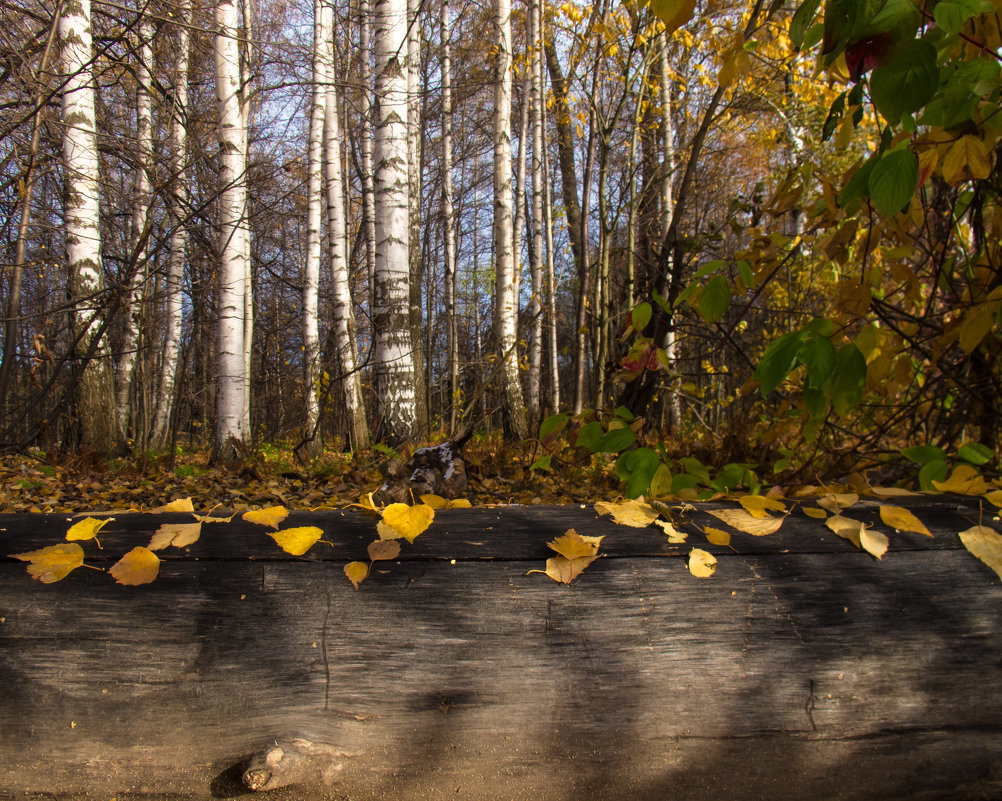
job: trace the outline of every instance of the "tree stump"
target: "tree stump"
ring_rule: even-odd
[[[1002,581],[961,547],[956,534],[979,521],[978,508],[963,498],[919,498],[908,505],[936,537],[891,532],[891,548],[880,563],[796,510],[770,537],[733,536],[730,548],[712,546],[692,528],[687,543],[672,546],[659,528],[622,528],[588,508],[519,506],[438,511],[433,525],[393,562],[379,562],[357,591],[342,571],[375,537],[375,518],[358,511],[294,513],[282,526],[318,525],[334,547],[319,543],[302,558],[278,550],[264,527],[241,521],[206,524],[194,546],[161,551],[160,575],[149,585],[125,588],[98,571],[79,569],[59,583],[43,586],[7,555],[61,542],[69,523],[63,515],[9,515],[0,520],[0,799],[125,797],[202,799],[246,794],[245,771],[288,767],[292,782],[269,799],[651,799],[982,799],[1002,797]],[[584,535],[603,535],[600,558],[568,587],[527,571],[544,568],[551,541],[571,527]],[[87,564],[106,567],[167,522],[189,522],[190,515],[120,515],[99,533],[102,549],[86,542]],[[686,569],[686,556],[694,544],[716,554],[716,575],[697,580]],[[850,513],[879,523],[876,505],[863,503]],[[253,781],[280,787],[282,778],[259,772]],[[706,515],[702,505],[692,518],[721,528]]]

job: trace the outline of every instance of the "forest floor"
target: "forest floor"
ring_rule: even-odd
[[[391,452],[365,451],[353,454],[328,452],[309,463],[298,462],[289,444],[260,445],[241,465],[212,466],[207,449],[180,449],[175,455],[150,453],[123,458],[104,458],[97,455],[35,452],[0,456],[0,513],[150,510],[180,498],[191,498],[195,509],[206,510],[216,507],[239,512],[251,508],[280,505],[297,511],[345,507],[380,487]],[[548,504],[590,502],[618,497],[621,489],[610,461],[588,455],[569,457],[547,473],[528,469],[539,454],[531,445],[503,445],[498,437],[476,437],[463,448],[469,482],[467,497],[474,505],[499,503]],[[398,454],[406,462],[409,451]]]

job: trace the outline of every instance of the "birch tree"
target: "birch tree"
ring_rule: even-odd
[[[366,273],[371,293],[375,285],[375,221],[374,198],[373,146],[372,69],[372,32],[373,22],[370,0],[360,0],[359,5],[360,39],[360,55],[361,113],[362,121],[360,137],[361,143],[361,175],[363,219],[366,265]],[[372,299],[370,295],[370,308]]]
[[[376,115],[375,138],[375,273],[373,311],[374,346],[373,361],[374,382],[384,438],[393,443],[410,441],[417,432],[414,368],[409,323],[409,239],[406,46],[407,10],[406,0],[375,0],[375,77]]]
[[[543,98],[540,77],[540,0],[530,0],[529,17],[530,78],[532,117],[532,154],[531,171],[532,201],[530,259],[531,281],[530,319],[533,332],[529,340],[528,409],[531,429],[535,430],[541,420],[541,378],[543,335],[543,314],[542,309],[544,240],[543,233],[543,167],[542,163],[543,139]]]
[[[494,147],[494,239],[496,280],[495,287],[494,335],[503,364],[501,374],[502,411],[505,436],[521,440],[527,437],[526,413],[520,383],[517,350],[517,326],[518,306],[514,288],[515,259],[513,252],[513,228],[511,142],[512,71],[511,60],[511,0],[494,0],[495,25],[497,29],[495,72]]]
[[[216,460],[238,460],[249,433],[246,429],[246,405],[245,314],[247,277],[249,271],[247,241],[248,235],[246,176],[246,133],[242,105],[239,42],[239,11],[236,0],[218,0],[215,9],[215,63],[219,145],[220,149],[219,244],[218,249],[220,261],[218,290],[216,419],[214,453]]]
[[[454,433],[457,427],[459,406],[459,364],[456,298],[457,292],[455,223],[454,218],[452,169],[453,165],[453,120],[452,97],[451,34],[449,0],[441,0],[440,10],[441,64],[442,153],[442,211],[444,262],[445,310],[447,333],[447,368],[449,376],[449,429]]]
[[[330,269],[333,300],[333,318],[331,322],[341,379],[341,389],[348,422],[350,443],[353,448],[367,448],[370,441],[362,402],[360,381],[356,366],[354,323],[350,290],[345,206],[342,185],[341,137],[338,117],[339,107],[335,76],[335,60],[333,30],[333,3],[329,0],[320,0],[322,30],[319,42],[322,62],[320,76],[325,93],[324,108],[323,143]]]
[[[69,291],[73,317],[74,354],[80,365],[80,376],[74,383],[74,429],[78,432],[75,444],[84,449],[107,453],[115,449],[115,413],[113,376],[106,355],[102,353],[101,321],[96,312],[105,288],[101,262],[98,157],[95,117],[95,86],[91,66],[93,57],[90,0],[77,0],[66,5],[59,20],[59,36],[62,47],[61,76],[63,83],[61,102],[61,121],[63,128],[63,153],[66,171],[66,195],[64,205],[65,246],[69,275]]]

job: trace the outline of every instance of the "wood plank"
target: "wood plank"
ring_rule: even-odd
[[[399,562],[382,563],[358,592],[342,576],[344,555],[297,560],[259,542],[260,527],[217,527],[190,554],[166,561],[156,582],[144,587],[122,588],[95,571],[82,570],[49,587],[27,579],[22,562],[0,561],[0,798],[128,796],[203,798],[234,796],[242,759],[277,738],[304,737],[337,751],[334,784],[276,792],[274,798],[632,798],[989,798],[1002,794],[1002,656],[997,634],[1002,611],[1002,582],[956,544],[957,511],[946,509],[937,539],[895,537],[896,548],[879,563],[813,524],[811,538],[795,526],[769,538],[741,537],[739,553],[719,548],[716,576],[698,581],[685,570],[686,547],[664,547],[664,535],[615,527],[589,510],[501,509],[441,513],[442,536],[423,535]],[[527,572],[546,559],[545,542],[570,525],[585,533],[610,531],[609,552],[568,588]],[[315,519],[348,548],[372,538],[372,520],[349,515]],[[0,548],[51,538],[51,521],[6,519]],[[160,523],[146,516],[146,530],[101,538],[107,552],[130,546]],[[227,547],[251,545],[253,557],[222,557]]]

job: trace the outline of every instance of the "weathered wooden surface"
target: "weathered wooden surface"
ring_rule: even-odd
[[[122,588],[104,574],[80,568],[61,583],[43,586],[5,555],[59,542],[69,524],[64,515],[7,516],[0,519],[0,798],[214,798],[240,795],[240,763],[275,738],[305,737],[338,753],[334,783],[274,792],[273,798],[428,799],[989,799],[1002,797],[1002,582],[961,547],[955,534],[979,521],[977,507],[957,498],[910,504],[937,537],[893,533],[891,550],[880,563],[795,511],[775,536],[734,535],[732,550],[708,545],[694,532],[686,545],[669,545],[660,530],[617,527],[588,508],[518,507],[440,511],[432,528],[354,591],[341,571],[374,537],[374,518],[355,512],[295,514],[282,526],[319,524],[335,547],[319,544],[302,559],[283,554],[260,527],[240,521],[205,526],[201,540],[186,551],[165,550],[159,578],[148,587]],[[533,573],[550,553],[545,543],[572,526],[581,534],[604,534],[602,557],[568,588]],[[167,520],[188,521],[190,516],[121,516],[100,533],[103,552],[88,542],[86,563],[106,567]],[[716,553],[720,565],[711,580],[690,577],[684,558],[694,543]],[[861,516],[875,520],[873,504]]]

